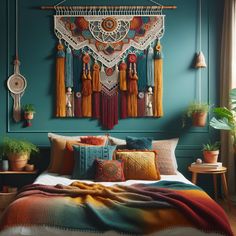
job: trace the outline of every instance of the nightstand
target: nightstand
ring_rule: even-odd
[[[198,168],[189,166],[188,169],[191,173],[192,171],[192,183],[197,184],[197,178],[198,174],[210,174],[213,176],[214,192],[214,196],[216,200],[217,198],[217,175],[219,175],[221,176],[223,191],[229,207],[229,209],[231,208],[231,204],[229,196],[227,183],[226,176],[227,169],[226,167],[222,167],[215,169]]]
[[[13,186],[19,188],[27,184],[29,184],[33,182],[38,172],[39,171],[36,170],[32,171],[0,171],[0,190],[4,187],[2,186]],[[10,204],[14,199],[17,193],[16,191],[12,192],[2,192],[0,191],[0,211],[2,210]]]

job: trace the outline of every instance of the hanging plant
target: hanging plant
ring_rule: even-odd
[[[32,126],[32,125],[31,121],[33,120],[35,111],[35,108],[33,104],[25,104],[23,107],[24,113],[24,117],[26,121],[26,125],[27,127]]]

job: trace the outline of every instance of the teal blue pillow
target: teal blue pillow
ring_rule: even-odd
[[[139,138],[128,136],[127,135],[126,140],[127,149],[144,150],[152,150],[152,140],[153,140],[152,138],[144,137]]]
[[[97,158],[105,160],[112,160],[113,152],[115,151],[116,147],[117,146],[111,146],[107,145],[109,146],[73,146],[74,153],[75,163],[72,175],[73,180],[74,179],[93,179],[95,178],[96,168],[95,161]]]

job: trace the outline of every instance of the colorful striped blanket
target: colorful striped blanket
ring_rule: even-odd
[[[68,186],[58,185],[54,186],[50,186],[35,184],[26,186],[21,190],[16,199],[8,208],[4,213],[0,226],[0,231],[15,226],[26,226],[43,225],[71,230],[94,232],[104,232],[112,230],[121,233],[136,234],[149,234],[163,230],[178,227],[194,227],[205,232],[214,232],[229,236],[233,235],[225,213],[206,193],[196,186],[173,181],[161,181],[151,184],[139,184],[128,186],[117,185],[110,187],[106,187],[100,184],[88,184],[77,181]]]

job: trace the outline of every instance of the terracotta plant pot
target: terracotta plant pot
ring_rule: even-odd
[[[204,127],[206,124],[207,116],[207,112],[194,112],[192,115],[192,122],[193,126],[202,127]]]
[[[216,163],[218,159],[219,151],[220,150],[215,150],[217,151],[203,151],[204,161],[204,162],[209,163]]]
[[[10,164],[10,170],[15,171],[22,171],[25,167],[29,158],[29,155],[27,154],[10,154],[8,157]]]

